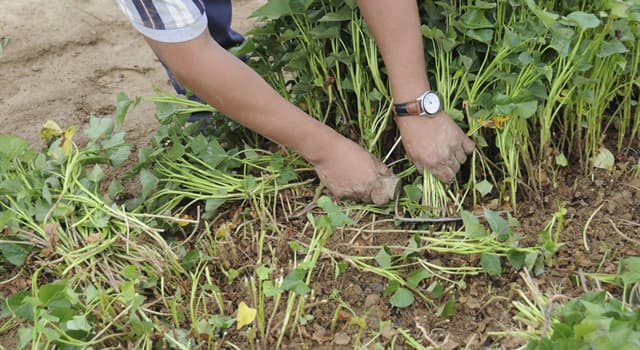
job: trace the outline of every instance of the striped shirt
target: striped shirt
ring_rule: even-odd
[[[207,18],[202,0],[117,0],[121,9],[136,29],[145,36],[157,41],[171,43],[188,41],[196,37],[206,30],[207,26]]]

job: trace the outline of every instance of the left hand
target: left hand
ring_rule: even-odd
[[[420,173],[426,168],[439,179],[446,183],[453,183],[456,174],[469,155],[474,151],[475,144],[445,112],[440,112],[433,117],[413,116],[403,116],[396,119],[402,138],[403,144],[409,158],[413,162]]]

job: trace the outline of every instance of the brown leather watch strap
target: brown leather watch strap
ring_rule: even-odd
[[[397,116],[401,116],[420,115],[421,111],[420,101],[411,101],[411,102],[396,104],[394,106],[394,114]]]

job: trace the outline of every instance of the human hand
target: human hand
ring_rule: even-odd
[[[474,143],[446,113],[440,111],[435,117],[409,116],[403,116],[396,119],[401,134],[404,147],[409,159],[413,162],[420,173],[426,168],[439,179],[446,183],[452,183],[461,166],[466,160],[468,155],[472,153],[475,147]]]
[[[353,199],[365,202],[372,202],[379,205],[386,203],[392,199],[399,180],[382,162],[376,159],[357,144],[341,136],[341,139],[329,145],[323,157],[313,165],[321,180],[332,194],[339,198]]]

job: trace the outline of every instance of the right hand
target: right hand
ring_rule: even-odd
[[[393,199],[395,188],[399,180],[384,164],[357,144],[341,136],[338,141],[328,146],[321,159],[314,163],[315,169],[321,180],[332,194],[339,198],[352,199],[365,202],[372,202],[379,205],[386,203]]]

